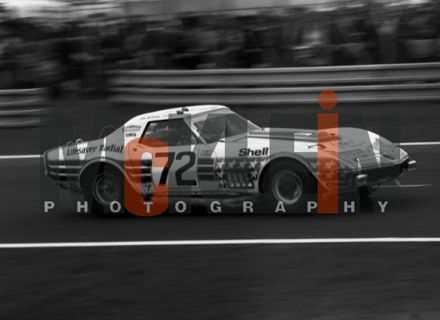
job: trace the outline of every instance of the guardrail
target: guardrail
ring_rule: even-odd
[[[252,69],[196,70],[143,70],[117,71],[110,74],[110,93],[114,100],[122,102],[162,104],[223,103],[223,104],[312,103],[317,102],[317,96],[323,89],[333,89],[338,95],[339,101],[344,102],[418,101],[423,100],[440,100],[440,63],[417,63],[409,64],[375,65],[324,67],[280,68]]]
[[[33,89],[24,89],[0,90],[0,128],[10,128],[23,127],[36,126],[40,125],[40,120],[42,113],[43,115],[46,109],[42,107],[47,101],[45,89],[39,88]]]

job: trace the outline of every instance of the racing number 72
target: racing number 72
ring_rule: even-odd
[[[161,157],[168,159],[166,166],[164,167],[160,177],[159,185],[165,185],[167,182],[169,171],[173,164],[174,160],[181,160],[185,157],[188,157],[189,159],[187,163],[178,169],[177,169],[175,174],[176,178],[176,182],[178,186],[191,186],[196,185],[196,181],[193,179],[184,179],[183,174],[195,165],[196,157],[194,152],[188,151],[183,151],[176,154],[175,152],[164,153],[156,153],[156,157],[160,158]]]

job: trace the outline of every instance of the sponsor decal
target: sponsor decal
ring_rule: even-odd
[[[136,132],[140,131],[142,127],[138,125],[130,125],[123,128],[124,133],[125,132]]]
[[[98,146],[89,146],[91,147],[86,147],[80,148],[76,147],[70,148],[67,150],[67,156],[76,155],[80,154],[93,153],[97,151],[98,150]]]
[[[92,153],[99,152],[107,152],[122,153],[124,148],[123,145],[114,145],[116,144],[106,145],[102,144],[98,146],[91,146],[79,148],[77,147],[69,148],[67,151],[67,156],[82,154]]]
[[[239,156],[265,156],[269,154],[269,148],[267,147],[263,147],[265,148],[259,149],[243,148],[239,150]]]

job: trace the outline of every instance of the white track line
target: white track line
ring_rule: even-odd
[[[13,160],[20,159],[34,159],[41,158],[41,155],[35,154],[32,154],[28,155],[2,155],[0,156],[0,160],[4,160],[15,159]]]
[[[394,185],[382,185],[381,188],[412,188],[427,187],[431,187],[434,185],[432,184],[421,184],[403,185],[398,184]]]
[[[44,248],[74,248],[97,247],[134,247],[169,246],[210,246],[233,245],[274,245],[297,244],[351,244],[374,243],[440,243],[440,237],[415,237],[411,238],[393,237],[386,237],[384,238],[339,238],[283,239],[243,239],[221,240],[176,240],[154,241],[128,241],[106,242],[66,242],[44,243],[6,243],[0,244],[0,249],[21,249]]]
[[[440,142],[433,141],[435,142],[406,142],[398,143],[398,145],[403,146],[425,146],[440,145]]]

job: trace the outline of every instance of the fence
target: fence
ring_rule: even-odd
[[[356,103],[361,102],[410,101],[435,100],[440,100],[440,63],[417,63],[409,64],[375,65],[352,66],[250,69],[202,70],[143,70],[117,71],[110,74],[109,90],[113,101],[150,104],[195,104],[210,103],[233,104],[264,104],[279,103],[284,104],[307,103],[315,103],[320,92],[325,89],[333,89],[338,95],[339,101]]]
[[[40,125],[40,117],[45,112],[44,103],[47,101],[45,89],[38,88],[34,89],[24,89],[4,90],[0,90],[0,128],[8,128],[23,127],[36,126]]]
[[[117,71],[110,73],[109,90],[112,100],[125,103],[135,103],[165,105],[181,105],[215,103],[231,105],[295,104],[316,103],[319,93],[326,89],[333,89],[337,94],[340,102],[360,103],[365,102],[402,102],[432,100],[440,100],[440,63],[420,63],[416,64],[372,65],[356,66],[295,68],[239,69],[215,70],[147,70]],[[44,105],[47,101],[45,89],[38,88],[34,89],[0,90],[0,128],[38,126],[45,111]]]

